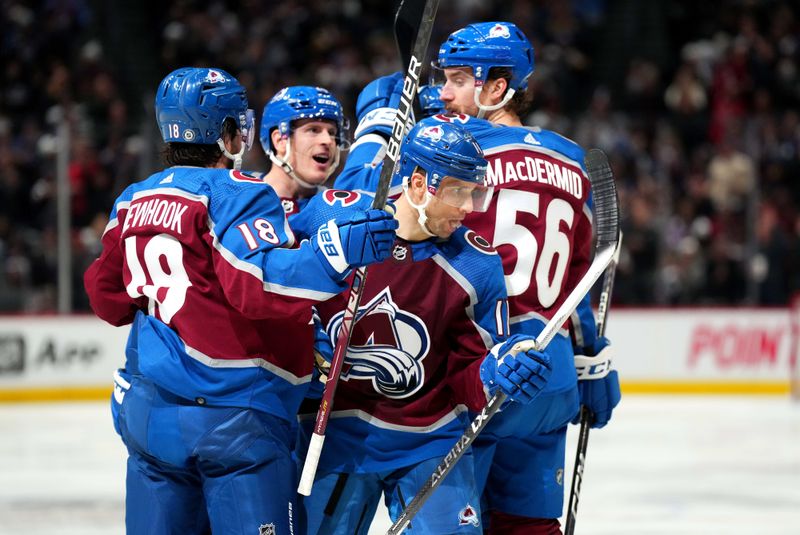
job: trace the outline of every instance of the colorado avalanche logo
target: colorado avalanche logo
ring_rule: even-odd
[[[490,29],[489,34],[489,38],[498,38],[502,37],[507,39],[510,38],[510,32],[507,26],[498,23]]]
[[[431,139],[435,142],[437,142],[442,138],[443,132],[442,128],[439,126],[430,126],[432,127],[427,127],[422,130],[419,135],[421,137],[426,137]]]
[[[288,89],[290,88],[286,87],[278,91],[273,97],[270,101],[270,103],[279,101],[287,97]]]
[[[419,390],[424,382],[424,368],[421,361],[427,356],[430,346],[430,337],[424,322],[415,315],[400,309],[393,301],[390,289],[386,288],[358,310],[341,376],[342,380],[370,380],[376,392],[393,399],[401,399],[412,395]],[[334,316],[329,324],[327,331],[331,339],[337,339],[344,311]]]
[[[466,507],[459,512],[459,525],[468,525],[470,524],[476,527],[479,526],[479,520],[476,512],[474,508],[467,503]]]
[[[209,83],[221,83],[227,81],[225,77],[221,72],[211,69],[210,69],[205,77],[205,81]]]

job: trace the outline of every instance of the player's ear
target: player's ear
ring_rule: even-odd
[[[492,79],[487,81],[481,94],[487,95],[492,101],[492,103],[500,102],[502,99],[508,87],[508,80],[501,78]]]
[[[427,189],[427,182],[426,175],[418,168],[413,173],[410,179],[410,191],[413,201],[418,204],[423,202],[425,197],[425,193]]]
[[[288,138],[281,137],[280,129],[276,128],[271,132],[270,136],[276,155],[280,157],[284,157],[286,153],[286,145]]]

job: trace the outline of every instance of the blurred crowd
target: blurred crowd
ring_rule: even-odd
[[[615,303],[631,305],[785,305],[800,286],[800,9],[795,2],[772,0],[725,0],[709,3],[668,0],[537,0],[499,3],[474,0],[441,0],[430,52],[453,30],[475,20],[511,20],[524,29],[536,48],[536,70],[531,81],[535,104],[526,124],[557,130],[588,148],[599,147],[609,154],[618,184],[623,215],[624,246],[615,289]],[[99,252],[100,237],[115,197],[128,185],[159,168],[159,138],[152,112],[153,91],[162,77],[175,68],[188,65],[217,66],[241,79],[257,112],[280,87],[301,83],[327,86],[351,112],[359,90],[374,77],[401,69],[391,30],[393,11],[385,0],[230,1],[102,2],[87,0],[49,0],[42,2],[2,0],[2,81],[0,85],[0,312],[54,312],[57,298],[56,181],[59,118],[65,118],[70,134],[68,173],[71,190],[72,306],[76,312],[89,309],[82,287],[82,273]],[[257,144],[245,159],[245,168],[264,171],[269,164]]]

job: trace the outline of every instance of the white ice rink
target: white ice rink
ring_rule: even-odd
[[[592,432],[576,535],[800,535],[800,404],[783,397],[683,397],[626,395],[607,429]],[[112,429],[106,403],[57,404],[0,404],[0,535],[122,535],[125,450]],[[567,468],[571,471],[576,429],[571,429]],[[389,521],[379,518],[370,533],[382,533]]]

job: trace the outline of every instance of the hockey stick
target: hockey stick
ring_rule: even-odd
[[[419,29],[416,35],[404,79],[403,90],[384,159],[383,164],[372,207],[382,209],[385,205],[390,184],[419,84],[419,78],[438,6],[439,0],[427,0],[422,4],[415,0],[403,0],[399,6],[396,17],[403,20],[406,26],[416,19]],[[356,270],[336,343],[329,373],[321,400],[297,491],[304,496],[310,495],[325,436],[327,424],[350,338],[366,279],[367,269],[363,267]]]
[[[596,148],[587,152],[586,165],[591,183],[595,203],[594,216],[597,235],[594,258],[586,273],[533,342],[523,342],[516,344],[511,351],[515,353],[532,349],[543,350],[556,334],[612,260],[616,250],[619,237],[619,219],[617,195],[612,175],[605,154]],[[419,511],[424,503],[452,469],[468,448],[498,410],[507,397],[504,393],[499,392],[490,399],[485,407],[470,424],[465,432],[447,454],[426,482],[388,530],[386,535],[398,535]]]
[[[586,406],[580,405],[580,427],[574,467],[564,534],[573,535],[574,531],[584,469],[590,429],[593,422],[594,416]],[[621,246],[622,234],[621,234],[612,260],[605,272],[598,308],[597,332],[599,338],[605,334],[610,303]]]
[[[395,39],[402,65],[408,65],[411,61],[411,52],[420,26],[418,13],[423,11],[426,0],[400,0],[405,5],[405,9],[399,9],[395,18],[394,29]],[[412,99],[412,107],[414,111],[415,117],[421,117],[421,111],[418,99]],[[424,58],[425,54],[424,51],[417,57]]]

